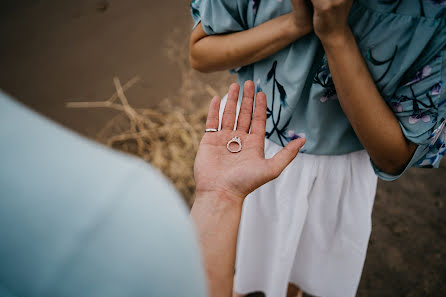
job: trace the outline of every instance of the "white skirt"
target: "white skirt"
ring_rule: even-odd
[[[262,292],[268,297],[285,297],[289,282],[296,284],[305,292],[314,296],[333,297],[344,297],[355,296],[363,267],[371,229],[371,214],[376,191],[377,179],[372,168],[366,151],[359,151],[343,155],[327,156],[299,154],[278,178],[262,186],[247,197],[244,203],[238,240],[234,289],[237,293],[244,294],[258,291]],[[276,144],[266,139],[265,144],[265,157],[270,158],[282,148]]]
[[[240,294],[262,292],[268,297],[285,297],[289,283],[293,283],[310,295],[325,297],[346,297],[355,296],[361,276],[371,230],[371,215],[376,191],[377,181],[366,151],[359,151],[343,155],[324,156],[304,154],[299,154],[278,178],[264,185],[249,195],[244,203],[238,238],[234,290]],[[265,138],[265,157],[270,158],[282,148],[278,145]],[[228,97],[224,96],[220,108],[220,120]]]

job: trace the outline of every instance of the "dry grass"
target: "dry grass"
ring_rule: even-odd
[[[187,40],[179,38],[179,32],[174,32],[172,38],[167,41],[166,53],[172,62],[176,63],[181,74],[181,86],[176,97],[164,99],[157,109],[135,109],[129,104],[125,91],[140,81],[140,77],[135,77],[123,85],[116,76],[113,80],[116,91],[109,99],[102,101],[68,102],[66,107],[73,108],[107,108],[119,111],[118,115],[109,121],[98,135],[98,140],[106,145],[140,157],[158,168],[172,181],[190,206],[193,202],[195,183],[193,177],[193,164],[196,152],[204,130],[208,104],[209,100],[214,96],[222,93],[227,86],[228,75],[224,74],[217,92],[215,88],[205,81],[205,77],[189,68],[187,49]]]

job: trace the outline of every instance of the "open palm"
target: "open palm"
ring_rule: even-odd
[[[278,176],[289,163],[293,160],[304,143],[304,139],[298,139],[291,142],[271,159],[264,159],[264,143],[266,120],[266,96],[262,91],[256,95],[254,114],[253,109],[255,91],[253,81],[247,81],[244,86],[243,98],[237,123],[237,129],[233,130],[236,118],[237,101],[240,87],[236,84],[231,85],[228,93],[228,97],[224,112],[220,132],[207,132],[202,138],[195,161],[194,171],[197,192],[219,192],[243,198],[257,188]],[[217,128],[219,124],[219,117],[220,97],[214,97],[211,102],[207,119],[206,128]],[[235,135],[241,139],[242,149],[237,153],[230,152],[227,148],[227,144]],[[237,143],[232,143],[234,150],[238,147]]]

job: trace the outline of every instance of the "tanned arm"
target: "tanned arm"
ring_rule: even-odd
[[[219,35],[208,36],[203,29],[201,22],[193,31],[190,40],[190,63],[193,68],[202,72],[208,72],[231,69],[251,64],[272,55],[308,33],[312,31],[312,19],[311,10],[305,0],[292,0],[293,12],[289,13],[273,19],[253,28],[243,31]]]
[[[223,116],[221,131],[205,133],[199,147],[195,161],[196,198],[191,213],[191,217],[195,223],[203,254],[209,290],[211,297],[228,297],[232,295],[237,237],[241,216],[243,201],[248,194],[265,183],[277,177],[296,156],[305,141],[301,138],[290,142],[272,158],[265,160],[264,149],[264,143],[266,119],[266,95],[261,92],[256,95],[255,109],[253,114],[254,92],[254,85],[253,81],[247,81],[244,87],[243,98],[236,131],[233,130],[236,117],[236,112],[239,89],[237,84],[232,85],[228,93],[228,98]],[[216,97],[211,101],[206,128],[218,128],[220,98]],[[238,153],[232,153],[227,150],[226,142],[234,136],[240,137],[243,149]]]
[[[325,50],[330,70],[341,106],[361,142],[369,154],[372,160],[379,169],[387,173],[395,175],[400,173],[405,167],[418,147],[406,139],[394,114],[380,94],[369,72],[366,64],[359,50],[353,34],[347,23],[348,16],[353,0],[312,0],[314,7],[314,13],[313,20],[315,32],[320,39]]]

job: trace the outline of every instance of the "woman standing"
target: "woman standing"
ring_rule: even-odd
[[[358,287],[371,229],[371,214],[378,176],[386,180],[396,179],[409,167],[436,167],[445,151],[446,73],[446,2],[442,0],[418,1],[407,0],[391,1],[340,0],[336,1],[321,0],[263,1],[196,0],[190,4],[196,25],[191,37],[190,61],[193,67],[202,71],[234,69],[240,82],[254,80],[257,89],[266,92],[268,99],[265,156],[271,157],[288,142],[299,137],[307,137],[304,149],[279,178],[255,191],[245,202],[238,242],[235,291],[242,294],[261,290],[268,296],[285,296],[288,283],[294,283],[310,294],[318,296],[354,296]]]

